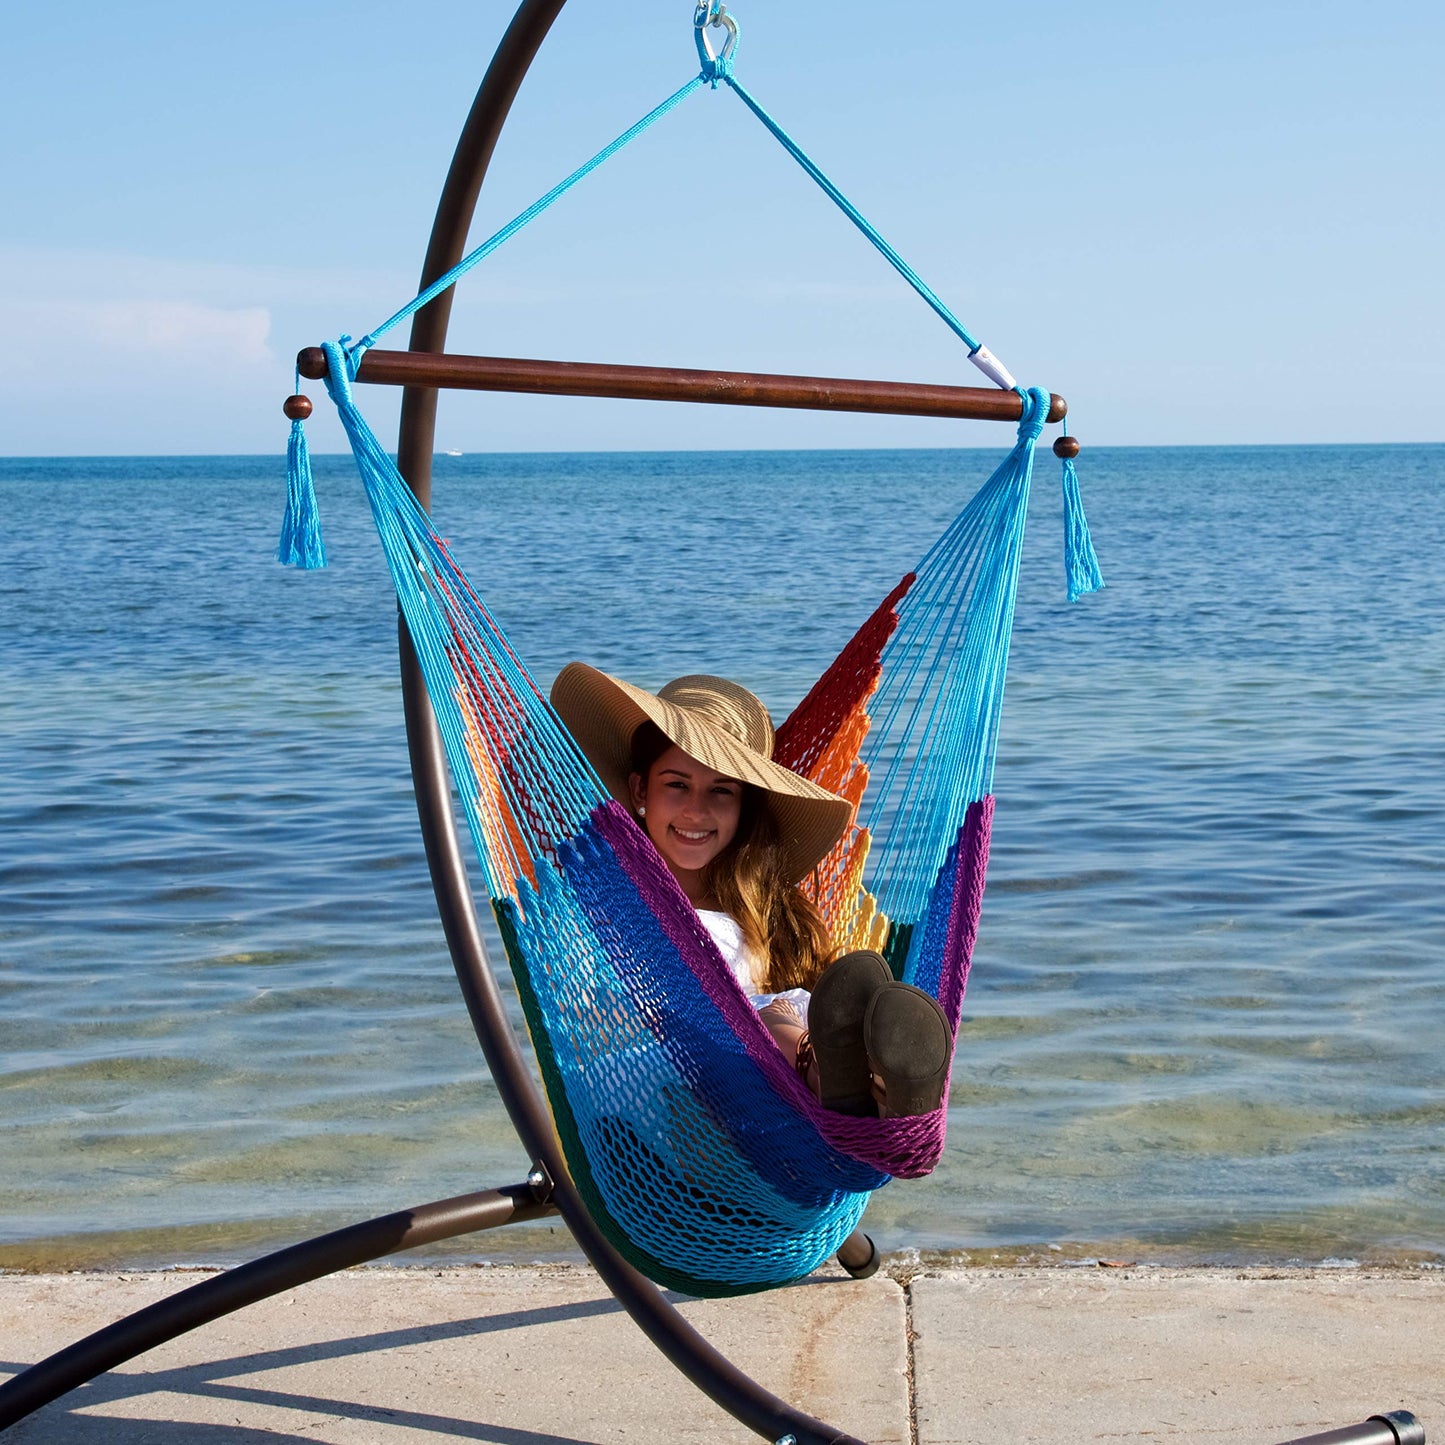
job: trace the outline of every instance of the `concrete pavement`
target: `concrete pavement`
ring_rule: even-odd
[[[874,1445],[973,1445],[977,1442],[1213,1440],[1266,1445],[1406,1406],[1445,1445],[1445,1271],[1243,1271],[1081,1267],[911,1270],[901,1266],[864,1282],[823,1274],[795,1288],[729,1301],[678,1301],[685,1316],[732,1360],[783,1399]],[[642,1445],[755,1440],[665,1363],[585,1267],[368,1267],[328,1278],[224,1318],[144,1355],[11,1428],[4,1445],[249,1445],[289,1440],[345,1445],[414,1445],[477,1440],[503,1445]],[[0,1275],[0,1378],[200,1277],[194,1270],[130,1274]]]

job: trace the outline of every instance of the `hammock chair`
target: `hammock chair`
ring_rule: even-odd
[[[994,758],[1035,443],[1058,403],[1046,391],[1021,389],[735,78],[736,22],[717,5],[702,4],[695,19],[701,73],[359,342],[345,338],[303,355],[298,370],[323,377],[351,444],[440,731],[457,797],[475,845],[570,1173],[591,1214],[618,1252],[655,1282],[696,1295],[735,1295],[808,1275],[852,1234],[872,1192],[892,1178],[928,1174],[943,1150],[947,1106],[921,1117],[863,1120],[822,1109],[772,1040],[672,875],[628,811],[608,794],[358,409],[352,387],[381,334],[431,301],[605,160],[703,86],[731,88],[969,347],[969,356],[1008,396],[1019,422],[1015,447],[924,558],[871,610],[833,663],[778,730],[774,759],[855,804],[855,822],[805,883],[839,949],[877,948],[899,978],[933,993],[957,1030],[982,895],[990,829]],[[280,560],[305,566],[325,564],[297,396]],[[1073,445],[1065,447],[1069,595],[1101,585],[1072,470]]]

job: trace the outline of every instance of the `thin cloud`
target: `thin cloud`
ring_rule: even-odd
[[[240,363],[269,363],[273,358],[268,342],[271,325],[270,310],[258,307],[228,309],[174,301],[115,301],[74,308],[77,322],[88,329],[99,344],[118,350],[161,351],[173,356],[186,358],[222,352]]]
[[[290,305],[360,315],[363,323],[375,321],[414,294],[418,277],[410,262],[404,271],[337,266],[248,265],[183,258],[166,258],[98,250],[0,246],[0,301],[20,301],[48,297],[63,301],[165,298],[229,307],[266,306],[274,311]],[[466,294],[484,302],[529,304],[561,299],[565,296],[550,279],[543,285],[487,276],[484,268],[461,282]]]
[[[199,359],[225,358],[227,368],[274,365],[275,357],[269,344],[271,314],[265,307],[226,308],[174,300],[112,300],[96,302],[0,302],[0,332],[6,343],[0,362],[0,376],[13,380],[55,367],[69,369],[80,363],[93,375],[122,363],[165,371],[175,366],[193,367]]]
[[[50,298],[57,302],[166,299],[234,308],[300,303],[328,306],[353,304],[380,294],[393,295],[406,289],[409,280],[396,274],[352,268],[246,265],[181,258],[156,257],[104,250],[0,246],[0,300],[17,302]]]

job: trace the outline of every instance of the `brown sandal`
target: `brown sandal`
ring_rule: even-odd
[[[902,982],[891,982],[872,996],[864,1022],[864,1043],[872,1074],[879,1076],[885,1091],[883,1110],[885,1118],[929,1114],[941,1106],[955,1044],[944,1010],[930,994]]]
[[[864,951],[846,954],[824,970],[813,987],[808,1016],[810,1045],[818,1071],[821,1103],[833,1111],[858,1116],[876,1115],[864,1038],[864,1017],[871,1000],[893,977],[880,954]]]
[[[812,1046],[810,1034],[806,1029],[797,1039],[795,1051],[794,1067],[797,1074],[804,1084],[808,1085],[808,1072],[816,1063],[816,1056]]]

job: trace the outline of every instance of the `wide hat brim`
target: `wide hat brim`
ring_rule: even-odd
[[[650,720],[685,753],[713,770],[758,788],[777,825],[789,882],[799,882],[833,849],[851,821],[852,804],[776,763],[694,709],[683,707],[585,664],[574,661],[558,674],[551,693],[551,703],[611,794],[631,808],[629,784],[633,736],[640,725]]]

